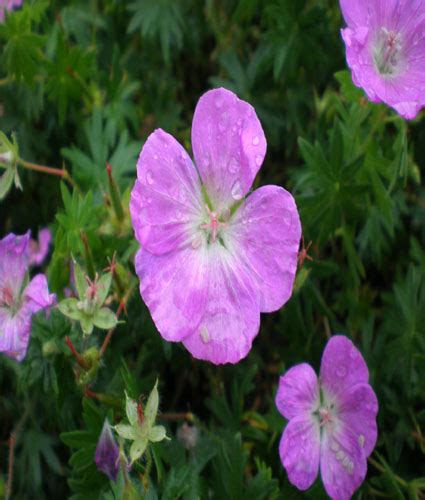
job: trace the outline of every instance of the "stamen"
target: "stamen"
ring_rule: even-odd
[[[382,28],[379,33],[374,52],[374,58],[376,67],[379,73],[383,75],[394,75],[399,69],[402,47],[400,34],[393,31],[389,31],[385,28]]]
[[[200,228],[206,230],[210,230],[211,232],[211,238],[213,243],[216,241],[218,232],[221,227],[226,227],[226,223],[222,222],[219,220],[219,216],[215,211],[211,211],[211,210],[208,205],[204,205],[210,218],[210,222],[201,225]]]
[[[12,291],[9,286],[4,286],[0,291],[0,306],[3,305],[7,307],[12,307],[15,301],[14,300],[14,296]]]

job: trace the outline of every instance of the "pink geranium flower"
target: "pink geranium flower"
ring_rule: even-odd
[[[278,310],[291,296],[296,269],[301,230],[299,217],[293,197],[281,187],[269,185],[248,194],[266,153],[266,139],[253,107],[226,89],[215,89],[201,96],[195,111],[192,126],[192,146],[196,167],[184,149],[173,137],[160,129],[150,135],[141,152],[137,167],[137,178],[131,197],[130,209],[136,237],[141,246],[136,258],[136,270],[140,278],[140,292],[162,337],[169,341],[182,341],[194,357],[218,364],[228,362],[235,363],[246,356],[259,329],[260,313]]]
[[[327,344],[322,357],[319,381],[311,366],[305,363],[294,366],[280,379],[276,400],[277,408],[289,421],[284,431],[280,444],[280,456],[291,483],[301,490],[306,490],[314,483],[320,469],[323,483],[329,496],[337,500],[349,499],[365,478],[367,467],[367,458],[374,449],[377,437],[376,417],[378,409],[377,397],[368,382],[368,369],[361,354],[349,339],[343,336],[333,336]]]
[[[29,232],[21,237],[11,234],[0,240],[0,352],[18,361],[22,361],[26,354],[31,331],[32,315],[41,310],[49,307],[55,303],[55,295],[49,293],[46,276],[38,273],[27,285],[27,278],[29,263],[29,243],[30,237]]]
[[[374,102],[384,102],[395,109],[399,114],[408,119],[414,118],[425,103],[425,2],[421,0],[393,0],[385,2],[374,0],[340,0],[343,15],[348,27],[341,31],[346,47],[346,55],[348,64],[351,69],[354,83],[364,89],[369,99]]]
[[[52,237],[50,230],[48,228],[40,229],[38,236],[38,240],[30,239],[29,254],[29,264],[32,266],[40,266],[43,262],[47,256]]]
[[[19,7],[23,4],[23,0],[0,0],[0,21],[3,21],[5,17],[5,11],[10,11],[14,9],[15,7]]]

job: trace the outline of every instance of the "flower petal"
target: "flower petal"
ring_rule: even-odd
[[[340,0],[340,4],[343,16],[348,26],[365,26],[367,23],[370,16],[369,11],[371,7],[375,0]]]
[[[142,249],[136,254],[136,271],[140,279],[140,292],[162,337],[169,341],[179,341],[191,334],[198,325],[203,315],[206,305],[208,290],[208,261],[203,248],[194,249],[190,246],[182,250],[166,255],[154,255]]]
[[[311,418],[306,418],[300,415],[290,420],[284,430],[280,443],[279,450],[281,461],[287,472],[289,481],[300,490],[307,490],[314,482],[318,474],[320,457],[320,425]]]
[[[312,367],[308,363],[303,363],[293,367],[286,372],[285,375],[280,377],[278,390],[276,396],[275,402],[278,409],[285,418],[290,419],[297,416],[301,416],[313,411],[320,401],[319,389],[317,376]]]
[[[31,312],[28,308],[24,307],[15,315],[12,317],[6,308],[0,307],[0,352],[2,352],[9,357],[20,362],[24,359],[26,354],[31,330]]]
[[[334,335],[328,342],[322,356],[320,375],[320,380],[324,389],[330,396],[337,396],[344,393],[356,384],[363,383],[367,383],[369,375],[367,366],[360,352],[347,337],[340,335]]]
[[[228,90],[221,88],[207,92],[200,98],[195,110],[192,127],[192,145],[195,161],[203,182],[217,212],[230,205],[242,199],[249,190],[266,154],[266,141],[263,130],[253,107]]]
[[[131,195],[130,210],[136,237],[143,247],[151,253],[162,254],[179,248],[190,240],[193,226],[197,224],[203,205],[199,176],[191,160],[185,150],[173,137],[159,128],[149,136],[140,154],[137,166],[137,179]]]
[[[20,236],[10,233],[0,241],[0,290],[4,287],[9,288],[15,298],[19,296],[24,278],[28,269],[28,248],[30,237],[29,231],[24,235]]]
[[[43,274],[38,274],[29,283],[24,291],[24,298],[26,299],[28,306],[33,313],[35,313],[43,309],[50,307],[56,303],[56,295],[49,293],[48,285],[46,276]]]
[[[364,480],[367,469],[367,462],[364,450],[359,444],[355,435],[348,429],[344,427],[340,427],[332,432],[327,432],[323,430],[320,456],[321,474],[323,483],[326,491],[331,498],[335,500],[349,500],[355,491],[361,484]]]
[[[258,300],[249,276],[235,258],[223,247],[212,245],[208,250],[209,271],[208,286],[208,298],[205,311],[199,324],[194,333],[185,339],[183,343],[195,358],[210,361],[215,364],[234,363],[245,357],[251,348],[252,342],[259,329],[260,318]]]
[[[281,187],[269,185],[259,188],[251,194],[237,211],[229,229],[237,252],[247,271],[255,283],[260,295],[260,312],[270,312],[279,309],[291,296],[296,272],[299,246],[301,235],[301,226],[299,216],[295,202],[291,194]]]
[[[358,384],[349,389],[341,395],[339,410],[339,418],[344,426],[348,427],[357,438],[359,443],[364,449],[366,457],[371,454],[375,446],[377,438],[377,427],[376,418],[378,410],[378,402],[375,393],[369,384]]]

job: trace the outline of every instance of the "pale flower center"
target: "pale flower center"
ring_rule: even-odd
[[[206,231],[207,235],[207,243],[214,243],[218,240],[222,242],[220,235],[221,231],[228,225],[222,220],[227,218],[227,213],[222,214],[218,214],[210,209],[208,205],[205,205],[206,210],[209,217],[208,221],[200,225],[200,229]]]
[[[11,288],[7,285],[4,286],[4,287],[0,289],[0,306],[4,306],[13,309],[16,305],[15,297],[14,296]]]
[[[382,76],[394,76],[399,73],[402,60],[402,53],[401,34],[393,31],[390,31],[382,27],[377,36],[373,51],[373,57],[376,69]]]

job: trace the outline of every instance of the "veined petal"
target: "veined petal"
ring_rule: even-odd
[[[364,450],[359,444],[357,437],[347,428],[343,426],[338,426],[330,433],[323,428],[320,457],[320,464],[322,480],[326,491],[333,500],[349,500],[355,491],[361,484],[364,480],[367,469],[367,462]]]
[[[291,296],[296,272],[299,246],[301,235],[301,226],[299,216],[295,202],[291,194],[281,187],[269,185],[259,188],[251,194],[237,211],[230,225],[231,239],[239,256],[241,262],[252,279],[260,295],[260,312],[270,312],[279,309]]]
[[[31,311],[27,308],[22,308],[12,317],[6,308],[0,307],[0,351],[9,357],[20,362],[24,359],[26,354],[31,330]]]
[[[140,154],[137,166],[137,179],[131,195],[130,210],[136,237],[143,247],[150,252],[159,255],[179,248],[190,240],[193,226],[197,223],[203,208],[202,196],[199,176],[191,160],[185,150],[173,137],[159,128],[149,136]]]
[[[377,398],[372,388],[369,384],[359,384],[350,388],[340,396],[340,401],[338,417],[342,425],[350,429],[357,438],[359,443],[364,449],[366,457],[371,454],[375,446],[377,438],[377,427],[376,418],[378,410],[378,403]]]
[[[234,363],[245,357],[251,348],[252,342],[259,329],[260,317],[258,300],[250,278],[242,266],[238,263],[238,259],[229,253],[223,246],[213,245],[207,250],[209,271],[208,284],[208,298],[206,307],[198,326],[192,334],[184,339],[183,343],[195,358],[210,361],[215,364]]]
[[[3,287],[9,288],[13,294],[15,298],[18,297],[28,268],[28,258],[29,252],[28,248],[30,237],[29,231],[24,235],[20,236],[10,233],[0,241],[0,292]]]
[[[241,100],[231,91],[222,88],[209,91],[200,98],[195,110],[192,127],[192,145],[195,161],[203,182],[217,212],[225,207],[240,201],[249,190],[266,154],[266,141],[263,130],[253,107],[245,101]]]
[[[180,341],[192,333],[198,325],[204,313],[208,292],[208,261],[205,250],[201,248],[194,249],[190,245],[180,251],[165,255],[154,255],[142,249],[136,254],[136,271],[140,279],[140,292],[162,337],[169,341]]]
[[[334,335],[328,342],[323,353],[322,357],[320,373],[320,380],[326,393],[331,397],[344,393],[356,384],[367,383],[369,375],[367,366],[360,352],[347,337],[340,335]]]
[[[311,418],[307,418],[300,415],[290,420],[284,430],[280,443],[279,450],[281,461],[287,472],[289,481],[300,490],[307,490],[314,482],[318,474],[320,457],[320,428],[318,422]]]
[[[135,440],[139,438],[139,435],[135,427],[130,426],[132,425],[122,424],[120,423],[115,426],[115,429],[118,434],[118,435],[127,440]]]
[[[319,389],[317,376],[312,367],[308,363],[303,363],[293,367],[286,372],[285,375],[280,377],[278,390],[276,396],[275,402],[278,409],[283,416],[288,419],[298,416],[302,416],[310,413],[315,410],[320,401],[319,396]]]
[[[363,26],[367,23],[370,16],[369,12],[371,8],[371,4],[375,4],[375,0],[340,0],[340,4],[344,19],[349,26]]]

